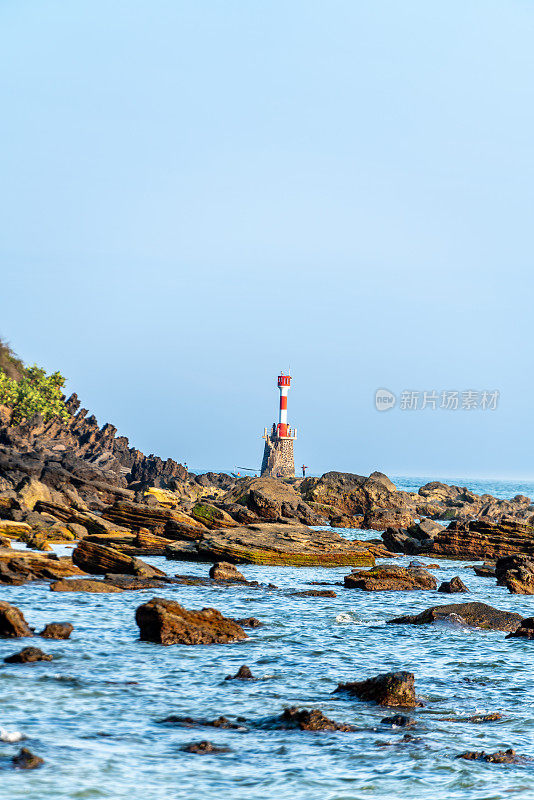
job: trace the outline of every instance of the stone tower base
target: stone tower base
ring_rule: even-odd
[[[294,477],[295,475],[293,446],[294,440],[288,438],[280,439],[272,435],[266,437],[261,472],[261,476],[282,477]]]

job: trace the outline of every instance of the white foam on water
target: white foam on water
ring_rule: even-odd
[[[23,734],[19,731],[10,731],[0,726],[0,741],[8,743],[12,743],[20,741],[25,738]]]

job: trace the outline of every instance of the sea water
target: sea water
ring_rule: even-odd
[[[342,588],[348,568],[240,567],[247,579],[276,584],[277,589],[230,586],[169,586],[163,589],[115,594],[52,593],[46,583],[0,588],[0,597],[18,606],[36,631],[50,621],[70,621],[75,629],[69,640],[0,640],[0,659],[31,643],[55,656],[52,662],[1,665],[0,748],[0,795],[1,799],[109,800],[167,800],[174,798],[257,800],[351,800],[403,798],[494,800],[513,797],[534,798],[534,761],[518,765],[500,765],[456,759],[463,750],[493,751],[510,747],[534,758],[533,641],[505,638],[505,634],[443,624],[416,626],[385,624],[392,617],[444,603],[477,600],[527,616],[534,614],[534,597],[511,595],[491,578],[478,578],[466,562],[443,560],[433,573],[439,582],[459,574],[471,594],[450,596],[427,591],[369,593]],[[190,609],[211,606],[232,617],[256,616],[265,626],[250,631],[246,641],[224,645],[166,647],[139,641],[134,609],[156,594],[179,602]],[[412,671],[423,706],[408,713],[417,723],[408,731],[415,739],[402,741],[406,729],[389,727],[380,720],[396,712],[332,692],[339,683],[400,669]],[[330,718],[356,726],[355,732],[307,732],[264,729],[261,722],[291,706],[319,709]],[[244,717],[243,730],[180,727],[160,721],[171,714],[211,719]],[[45,760],[45,766],[35,771],[12,770],[10,760],[23,744]],[[209,565],[145,559],[173,574],[207,575]],[[231,750],[225,754],[197,755],[181,751],[182,746],[205,739]],[[491,482],[491,492],[504,498],[523,493],[534,495],[534,485]],[[500,711],[503,720],[479,724],[444,720]],[[333,588],[336,598],[290,596],[290,592],[313,588]],[[246,663],[259,680],[250,682],[223,680]],[[478,492],[490,491],[486,483],[457,481]],[[376,532],[357,532],[360,539],[379,536]],[[397,480],[398,488],[411,488],[410,481]],[[412,559],[399,555],[394,562],[406,564]],[[315,587],[316,580],[334,585]]]

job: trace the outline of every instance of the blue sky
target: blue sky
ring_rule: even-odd
[[[525,0],[504,0],[276,2],[147,0],[75,2],[4,0],[0,7],[0,84],[2,97],[0,231],[0,329],[24,359],[63,371],[85,404],[101,422],[112,421],[137,447],[204,469],[260,465],[263,428],[276,419],[276,373],[290,364],[293,376],[288,419],[300,430],[295,458],[316,473],[336,469],[365,473],[376,469],[399,475],[534,477],[531,424],[534,387],[531,364],[534,102],[534,6]],[[379,386],[392,390],[500,390],[497,411],[375,411],[374,392]]]

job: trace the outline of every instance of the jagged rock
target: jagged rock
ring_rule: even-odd
[[[103,513],[103,518],[113,523],[129,528],[145,528],[171,539],[175,539],[177,534],[189,534],[189,538],[197,538],[207,528],[200,522],[191,516],[177,509],[166,508],[159,505],[150,505],[121,500],[108,507]]]
[[[217,746],[207,740],[202,741],[185,745],[180,748],[183,752],[198,754],[221,754],[230,752],[230,748],[225,746]]]
[[[62,580],[51,583],[50,587],[51,591],[58,592],[78,592],[101,593],[116,593],[124,591],[119,587],[101,580],[81,579]]]
[[[347,473],[329,472],[318,478],[308,478],[302,481],[300,488],[303,497],[306,501],[332,510],[329,516],[333,518],[350,517],[361,520],[360,527],[381,530],[391,527],[407,527],[413,523],[416,512],[416,502],[415,495],[397,491],[393,483],[384,474],[376,472],[368,477]]]
[[[336,722],[328,718],[318,709],[308,710],[295,707],[286,708],[279,718],[279,727],[286,729],[296,728],[303,731],[338,731],[351,732],[355,730],[354,726],[348,724]]]
[[[277,522],[289,519],[295,520],[307,525],[318,525],[325,521],[307,505],[292,486],[281,480],[269,477],[261,477],[259,478],[246,478],[241,481],[223,497],[223,502],[228,508],[236,503],[245,507],[263,520]]]
[[[235,675],[227,675],[225,680],[237,680],[241,681],[252,680],[256,680],[253,675],[249,667],[243,664]]]
[[[442,582],[438,588],[438,591],[444,593],[460,593],[469,592],[469,590],[458,576],[454,576],[451,580]]]
[[[14,575],[20,578],[22,583],[27,580],[48,580],[85,574],[73,564],[70,557],[59,557],[54,554],[47,554],[28,551],[23,551],[8,549],[0,550],[0,582],[5,577],[7,583],[11,582],[10,577]]]
[[[332,590],[307,590],[303,591],[292,592],[290,596],[309,597],[337,598],[336,592]]]
[[[302,566],[339,566],[348,565],[370,566],[374,565],[374,552],[382,553],[382,549],[369,542],[351,541],[330,530],[312,530],[302,525],[294,524],[261,523],[257,525],[249,525],[221,531],[206,532],[193,547],[171,546],[166,549],[166,558],[174,558],[178,560],[219,561],[273,565]]]
[[[38,635],[42,637],[42,638],[64,640],[69,638],[73,630],[73,625],[70,623],[48,623],[42,631]]]
[[[495,523],[483,520],[472,520],[465,522],[453,522],[444,530],[433,539],[432,550],[433,554],[457,558],[464,558],[472,560],[481,559],[496,559],[507,556],[521,554],[534,556],[534,527],[516,519],[502,518],[499,523]]]
[[[437,588],[437,582],[434,576],[425,570],[418,568],[409,568],[393,565],[389,566],[377,566],[370,570],[355,570],[349,575],[344,577],[344,584],[346,588],[356,588],[368,591],[393,591],[416,590],[429,590]]]
[[[0,601],[0,637],[11,638],[19,638],[33,635],[33,632],[27,623],[21,611],[16,607],[4,601]]]
[[[515,631],[521,622],[521,614],[499,610],[481,602],[470,602],[468,603],[452,604],[432,607],[416,615],[406,615],[386,621],[390,624],[427,624],[439,621],[447,621],[452,615],[468,626],[492,630],[507,631]]]
[[[497,584],[503,586],[507,587],[510,593],[534,595],[534,556],[531,557],[523,555],[514,555],[498,559],[495,566],[495,574],[497,578]]]
[[[245,582],[246,580],[244,576],[238,571],[234,564],[226,562],[217,562],[209,569],[209,577],[214,580],[219,581],[230,581]]]
[[[519,638],[534,639],[534,617],[529,617],[521,620],[519,625],[516,630],[509,633],[506,638]]]
[[[21,748],[18,754],[13,757],[12,761],[14,768],[21,769],[34,769],[44,765],[44,760],[34,754],[28,748]]]
[[[109,572],[135,575],[139,577],[153,578],[161,576],[166,577],[164,572],[144,562],[137,558],[125,555],[112,548],[106,547],[84,539],[78,545],[72,554],[72,562],[90,574],[105,574]]]
[[[180,644],[192,645],[201,644],[227,643],[246,639],[247,636],[241,627],[234,620],[224,617],[218,610],[211,608],[205,608],[200,611],[190,611],[173,601],[155,597],[148,602],[139,606],[136,612],[136,621],[140,629],[140,639],[165,645]]]
[[[414,674],[406,671],[398,671],[396,672],[386,673],[361,681],[339,684],[335,692],[346,692],[355,696],[362,700],[374,702],[382,706],[414,708],[419,705],[415,697]]]
[[[26,647],[19,652],[3,659],[5,663],[30,663],[40,661],[52,661],[53,656],[45,653],[37,647]]]
[[[506,763],[519,764],[531,759],[525,756],[518,755],[515,750],[510,748],[504,751],[499,751],[492,753],[487,753],[484,751],[467,751],[455,757],[459,759],[482,761],[499,764]]]
[[[485,562],[482,566],[478,565],[474,565],[473,569],[476,575],[480,577],[496,577],[496,567],[495,562]]]

